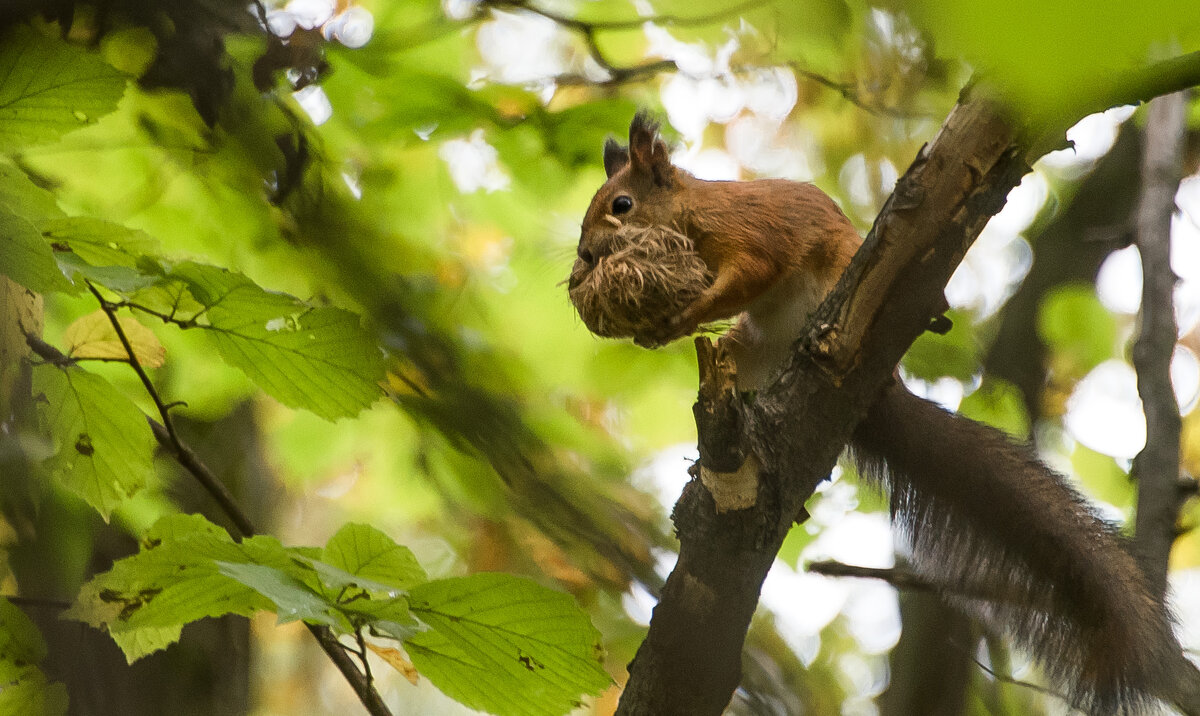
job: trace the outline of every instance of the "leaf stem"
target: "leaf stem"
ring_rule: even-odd
[[[368,650],[362,632],[361,625],[355,629],[356,639],[359,646],[359,654],[363,667],[363,671],[368,684],[373,683],[373,678],[368,659]]]

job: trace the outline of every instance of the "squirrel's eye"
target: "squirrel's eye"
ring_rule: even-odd
[[[624,195],[614,198],[612,205],[612,211],[614,215],[624,214],[630,211],[633,207],[633,201],[631,197]]]

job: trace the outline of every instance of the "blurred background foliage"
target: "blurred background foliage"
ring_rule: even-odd
[[[18,1],[0,10],[0,23],[67,39],[128,75],[130,83],[115,111],[55,142],[7,148],[5,161],[50,191],[66,214],[108,220],[156,238],[165,256],[228,266],[269,289],[358,311],[388,355],[387,396],[354,418],[331,421],[277,403],[219,359],[200,332],[151,324],[167,354],[151,374],[191,444],[232,488],[263,529],[291,544],[320,544],[350,519],[368,522],[411,548],[434,577],[491,569],[526,574],[576,595],[604,635],[609,669],[618,683],[642,636],[650,597],[671,565],[673,544],[667,515],[693,453],[694,362],[688,341],[652,352],[587,334],[563,289],[587,200],[604,179],[599,150],[606,136],[621,136],[639,106],[665,117],[676,162],[709,179],[781,176],[814,182],[836,198],[864,233],[892,187],[975,71],[1009,89],[1018,111],[1063,113],[1115,75],[1200,44],[1200,5],[1156,0],[1150,6],[1075,1],[1055,3],[648,0],[633,2],[486,0],[245,3],[228,0]],[[922,337],[904,361],[913,386],[950,407],[1028,438],[1118,519],[1128,519],[1135,495],[1128,474],[1140,418],[1128,362],[1137,306],[1128,304],[1132,208],[1137,196],[1141,115],[1118,111],[1077,126],[1076,146],[1044,158],[994,221],[949,287],[954,330]],[[815,557],[890,565],[885,500],[856,490],[848,466],[813,499],[811,520],[789,538],[752,634],[735,713],[907,713],[903,691],[921,680],[905,665],[929,655],[900,641],[894,593],[886,586],[813,577],[792,570]],[[298,629],[230,620],[188,628],[183,643],[128,670],[104,636],[55,621],[53,610],[30,608],[48,638],[47,674],[68,684],[74,712],[287,713],[352,712],[353,696]],[[170,459],[157,460],[157,482],[119,507],[111,525],[36,475],[45,447],[24,433],[3,449],[3,593],[70,601],[83,580],[125,553],[158,516],[184,508],[227,522]],[[960,709],[971,714],[1041,714],[1054,699],[994,677],[970,661],[1036,681],[1028,664],[939,607],[903,598],[904,635],[919,638],[924,624],[958,638],[939,679],[967,684]],[[1182,264],[1178,393],[1185,409],[1185,468],[1200,475],[1200,415],[1195,411],[1200,275]],[[429,685],[384,674],[381,685],[396,713],[455,713]],[[45,298],[44,338],[59,347],[68,326],[97,307],[86,294]],[[1180,257],[1200,262],[1200,188],[1185,181],[1176,235]],[[1199,589],[1200,537],[1186,531],[1173,553],[1182,588]],[[132,370],[112,363],[88,365],[153,413]],[[1194,102],[1185,173],[1193,173],[1200,116]],[[1200,613],[1180,608],[1193,648],[1200,643]],[[1085,419],[1090,416],[1132,439],[1111,441]],[[587,708],[609,714],[615,688]],[[195,700],[180,708],[179,673]],[[1180,524],[1189,531],[1200,515],[1191,504]]]

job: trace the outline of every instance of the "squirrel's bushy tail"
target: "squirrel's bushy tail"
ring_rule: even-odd
[[[1066,689],[1074,705],[1091,714],[1136,714],[1158,697],[1173,701],[1191,712],[1187,691],[1195,691],[1200,674],[1183,656],[1164,606],[1149,592],[1142,573],[1110,525],[1099,520],[1080,496],[1026,447],[1014,443],[997,430],[953,414],[915,396],[898,383],[889,387],[857,430],[852,443],[855,458],[866,478],[890,485],[893,517],[912,542],[916,567],[943,588],[948,599],[968,607],[1033,654],[1052,681]]]

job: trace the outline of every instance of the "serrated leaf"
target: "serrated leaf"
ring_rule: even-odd
[[[48,191],[34,184],[27,175],[10,165],[0,164],[0,212],[20,217],[40,226],[44,222],[64,217],[64,213],[58,206],[55,197]]]
[[[116,108],[126,86],[126,77],[95,54],[52,37],[43,35],[25,26],[17,26],[0,38],[0,151],[55,140],[67,132],[86,126]]]
[[[483,573],[467,577],[437,580],[410,590],[410,608],[430,629],[405,641],[406,648],[418,670],[446,694],[471,707],[499,714],[560,715],[578,706],[581,695],[598,693],[612,682],[600,664],[599,634],[571,597],[515,576]]]
[[[146,533],[144,541],[147,545],[153,546],[165,541],[175,541],[180,542],[193,538],[207,538],[222,542],[232,542],[225,530],[198,514],[170,514],[159,518]]]
[[[323,553],[323,561],[352,575],[398,590],[404,590],[427,580],[426,573],[408,548],[397,544],[384,533],[368,525],[351,523],[342,527],[328,542]]]
[[[103,285],[109,289],[127,294],[160,280],[162,276],[144,273],[142,266],[158,249],[158,242],[143,232],[91,217],[73,217],[46,220],[39,224],[45,241],[53,248],[55,257],[61,272],[69,277],[78,275]]]
[[[57,452],[46,463],[54,478],[67,489],[83,498],[107,520],[113,509],[142,489],[153,477],[153,454],[156,442],[142,411],[103,378],[74,366],[62,368],[51,365],[41,365],[34,368],[34,394],[38,401],[39,424],[50,436]]]
[[[129,355],[112,325],[107,313],[99,309],[92,313],[81,317],[68,326],[63,336],[63,341],[67,346],[67,354],[76,359],[95,359],[128,361]],[[119,316],[118,320],[133,350],[134,355],[143,367],[156,368],[163,365],[166,351],[153,331],[130,316]]]
[[[140,659],[163,649],[179,640],[182,632],[182,624],[165,627],[128,627],[109,630],[109,634],[125,656],[127,663],[131,664]]]
[[[82,587],[75,603],[63,616],[106,629],[122,649],[130,662],[161,649],[177,641],[184,624],[206,617],[233,614],[248,616],[257,611],[273,609],[273,603],[252,589],[220,572],[217,562],[249,562],[245,546],[234,543],[227,533],[198,516],[171,516],[160,519],[147,535],[143,549],[135,555],[116,561],[108,572],[96,576]],[[273,552],[269,538],[254,547],[260,555]]]
[[[95,266],[116,266],[135,267],[143,256],[156,253],[159,249],[159,244],[155,239],[144,232],[111,222],[91,217],[64,217],[41,222],[41,229],[46,240],[81,257],[85,261]]]
[[[193,297],[204,306],[201,317],[215,339],[222,358],[239,369],[274,398],[289,406],[307,409],[328,420],[355,415],[382,395],[378,384],[383,376],[382,355],[369,334],[362,329],[357,315],[338,308],[312,306],[290,295],[265,291],[244,276],[216,267],[187,262],[174,267],[169,276],[184,281]]]
[[[60,716],[67,713],[68,695],[64,684],[56,682],[49,682],[41,671],[32,668],[26,677],[0,688],[0,716]]]
[[[62,273],[55,260],[52,248],[42,237],[39,227],[41,221],[62,215],[51,195],[35,185],[22,173],[12,167],[0,164],[0,271],[17,283],[39,293],[76,290]]]

